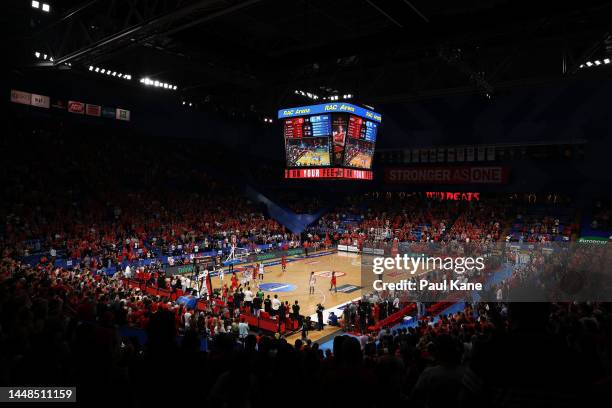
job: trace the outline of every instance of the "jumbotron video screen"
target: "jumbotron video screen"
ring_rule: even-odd
[[[382,119],[380,114],[358,106],[346,103],[330,103],[293,108],[279,109],[278,116],[282,122],[287,166],[286,178],[328,178],[373,179],[371,170],[378,131]]]

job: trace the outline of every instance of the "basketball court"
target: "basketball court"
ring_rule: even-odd
[[[372,274],[367,273],[368,279],[362,279],[362,256],[358,253],[322,251],[310,255],[306,258],[302,256],[289,258],[287,263],[286,272],[283,273],[279,260],[265,261],[265,276],[263,281],[257,281],[264,293],[271,296],[277,295],[282,302],[287,301],[291,304],[298,300],[303,315],[311,315],[315,313],[317,304],[322,304],[326,310],[333,310],[346,303],[361,298],[362,294],[372,292],[372,281],[377,278]],[[245,270],[252,275],[252,264],[245,264],[233,267],[240,281]],[[406,276],[392,271],[382,279],[387,282],[398,281]],[[315,294],[309,294],[309,277],[311,272],[316,274]],[[336,271],[337,291],[330,291],[331,271]],[[212,287],[217,288],[222,286],[218,276],[212,276]],[[226,270],[224,277],[224,282],[229,285],[231,276]],[[419,275],[428,272],[421,269]],[[251,287],[257,286],[252,280]]]
[[[309,166],[330,165],[330,155],[328,149],[318,149],[314,151],[307,151],[302,154],[300,158],[296,161],[297,165],[302,166]]]
[[[363,153],[358,153],[352,158],[351,158],[347,165],[355,167],[370,168],[371,166],[372,157]]]

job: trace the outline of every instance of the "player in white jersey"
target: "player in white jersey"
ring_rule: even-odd
[[[224,271],[222,267],[218,270],[218,277],[220,281],[221,285],[222,286],[224,282]]]
[[[316,276],[314,275],[314,271],[312,271],[310,276],[309,279],[309,294],[314,294],[315,290],[316,280]]]
[[[260,281],[263,281],[264,279],[264,264],[262,261],[259,265],[258,277]]]

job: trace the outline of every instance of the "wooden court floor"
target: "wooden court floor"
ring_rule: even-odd
[[[286,272],[282,273],[281,265],[266,266],[262,287],[265,294],[272,297],[276,294],[281,301],[288,301],[292,305],[297,299],[301,307],[300,314],[305,315],[310,315],[316,312],[317,303],[321,303],[326,309],[360,297],[361,293],[361,256],[358,254],[341,252],[327,255],[317,256],[301,259],[291,258],[287,265]],[[358,288],[348,293],[329,291],[331,276],[331,271],[336,271],[337,285],[339,289],[345,285],[351,285]],[[314,294],[309,295],[309,277],[312,270],[317,276]],[[213,287],[217,288],[221,286],[219,277],[215,276],[212,280]],[[231,277],[226,271],[223,281],[229,285]],[[241,278],[241,272],[237,272],[237,278]],[[254,289],[252,283],[250,289]],[[346,288],[350,290],[354,288]]]

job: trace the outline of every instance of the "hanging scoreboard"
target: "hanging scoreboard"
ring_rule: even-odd
[[[287,166],[285,178],[369,179],[373,178],[371,170],[378,130],[382,119],[380,114],[358,106],[346,103],[328,103],[294,108],[280,109],[277,117],[282,121]]]

